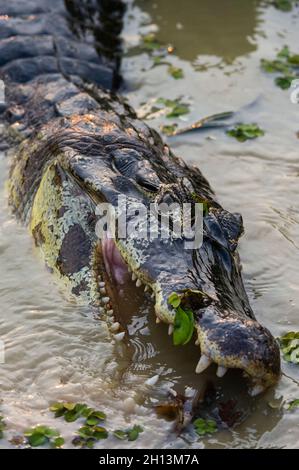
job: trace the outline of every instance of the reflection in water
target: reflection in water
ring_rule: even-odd
[[[149,13],[154,23],[159,26],[158,39],[163,43],[173,42],[176,46],[176,53],[182,59],[193,61],[200,55],[208,55],[221,57],[225,62],[230,63],[240,56],[245,55],[255,50],[256,46],[251,39],[254,35],[258,21],[258,15],[257,8],[259,0],[199,0],[195,2],[191,0],[173,0],[169,3],[169,0],[136,0],[135,4]],[[171,14],[171,21],[168,20]]]

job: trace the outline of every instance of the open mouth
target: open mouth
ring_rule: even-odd
[[[269,331],[252,319],[239,318],[236,314],[219,315],[216,309],[211,304],[201,309],[194,310],[194,328],[196,335],[195,345],[200,347],[200,358],[195,369],[195,373],[200,374],[214,363],[217,365],[216,376],[222,378],[230,368],[242,370],[249,383],[248,393],[252,396],[256,396],[278,381],[280,374],[280,358],[278,346]],[[121,252],[113,239],[105,238],[101,243],[103,259],[106,275],[116,287],[120,291],[123,285],[132,280],[138,288],[143,287],[145,292],[148,292],[155,303],[156,323],[165,322],[168,326],[168,334],[172,335],[174,331],[175,317],[175,311],[165,298],[159,279],[152,281],[139,268],[137,263]],[[101,295],[106,292],[105,283],[101,282],[100,289]],[[111,303],[109,297],[103,300]]]

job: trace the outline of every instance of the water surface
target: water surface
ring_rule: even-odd
[[[167,335],[167,327],[155,324],[152,304],[139,292],[128,287],[123,315],[127,318],[130,343],[126,339],[127,348],[112,343],[105,324],[96,319],[87,307],[70,303],[47,271],[26,230],[15,221],[7,208],[4,185],[7,169],[7,159],[1,154],[0,165],[1,198],[0,215],[0,285],[1,299],[0,338],[5,342],[6,362],[1,365],[1,411],[8,425],[8,437],[20,433],[27,427],[41,423],[57,427],[66,438],[68,447],[78,424],[67,424],[60,420],[54,420],[47,408],[54,400],[70,400],[84,402],[104,410],[108,416],[107,425],[109,429],[124,428],[135,423],[143,425],[144,431],[136,443],[121,443],[125,447],[237,447],[299,447],[299,411],[290,412],[268,406],[299,397],[299,386],[284,375],[276,389],[252,400],[248,397],[245,384],[238,373],[230,370],[223,380],[216,379],[214,366],[199,377],[194,374],[198,354],[194,346],[175,349]],[[135,108],[156,97],[175,98],[182,95],[191,101],[191,113],[179,124],[184,125],[206,115],[229,110],[241,111],[237,118],[247,122],[257,122],[266,132],[264,137],[242,144],[228,137],[223,130],[211,130],[167,139],[175,152],[191,163],[199,166],[215,190],[219,200],[227,210],[242,212],[246,232],[239,245],[247,291],[257,318],[277,336],[286,331],[299,330],[298,306],[299,302],[298,276],[299,256],[299,154],[298,149],[299,107],[291,103],[288,92],[275,87],[272,77],[264,74],[260,68],[260,58],[272,58],[285,44],[298,53],[298,9],[290,13],[282,13],[256,0],[172,0],[137,0],[130,2],[124,34],[127,56],[123,61],[124,93]],[[233,400],[244,418],[239,425],[222,430],[213,436],[190,443],[172,431],[172,423],[156,417],[152,407],[166,398],[169,387],[183,393],[186,387],[204,391],[209,382],[215,389],[214,400],[207,411],[213,417],[220,404]],[[167,66],[152,67],[152,59],[137,47],[141,35],[155,30],[160,42],[175,44],[175,53],[167,59],[184,70],[184,80],[174,80],[167,72]],[[298,368],[283,363],[284,372],[299,382]],[[119,442],[111,436],[107,441],[99,443],[99,447],[119,447]],[[145,381],[158,373],[160,380],[152,387],[146,386]],[[156,128],[166,121],[163,117],[150,122]],[[0,441],[0,446],[10,445],[5,441]]]

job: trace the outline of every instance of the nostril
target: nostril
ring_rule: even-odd
[[[190,308],[193,312],[197,312],[201,309],[206,308],[212,303],[212,299],[207,295],[203,292],[194,290],[189,290],[184,293],[184,294],[182,298],[182,304]]]

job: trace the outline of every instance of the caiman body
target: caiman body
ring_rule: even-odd
[[[81,3],[67,2],[68,13],[60,0],[55,2],[60,36],[50,24],[34,21],[36,34],[43,36],[40,47],[36,45],[37,37],[26,31],[26,19],[16,19],[8,10],[21,3],[12,1],[10,6],[1,0],[2,13],[9,15],[4,21],[6,34],[1,29],[0,54],[7,59],[2,65],[2,76],[6,85],[6,108],[2,114],[7,139],[19,140],[13,157],[9,179],[9,202],[15,214],[28,224],[36,243],[42,250],[47,265],[63,282],[71,295],[92,304],[104,315],[113,315],[117,312],[116,293],[129,276],[152,292],[157,318],[170,325],[174,324],[175,310],[167,301],[173,292],[180,294],[188,293],[188,304],[194,313],[197,344],[200,358],[196,371],[201,372],[213,362],[218,364],[217,375],[222,376],[228,368],[241,368],[250,380],[250,393],[254,395],[275,383],[280,376],[280,358],[277,343],[269,331],[257,322],[251,309],[243,284],[237,247],[238,239],[244,230],[240,214],[231,214],[221,207],[207,181],[197,167],[191,167],[174,155],[156,132],[138,119],[132,109],[120,98],[104,90],[101,86],[112,89],[118,81],[118,59],[119,45],[116,39],[100,49],[100,60],[95,52],[95,45],[111,31],[111,24],[121,24],[122,3],[113,1],[114,9],[103,8],[108,2],[93,2],[103,9],[98,22],[92,23],[94,12],[84,11],[86,23],[69,26],[72,11]],[[96,206],[103,201],[117,207],[119,196],[125,196],[132,204],[140,203],[149,208],[150,204],[178,202],[185,203],[204,202],[206,209],[203,220],[203,242],[200,248],[185,249],[183,238],[163,241],[159,238],[139,240],[133,237],[100,240],[96,233]],[[84,53],[83,42],[92,32],[94,40]],[[28,2],[26,15],[42,15],[31,10],[37,7]],[[47,8],[42,2],[39,8]],[[135,216],[130,214],[132,224]]]

